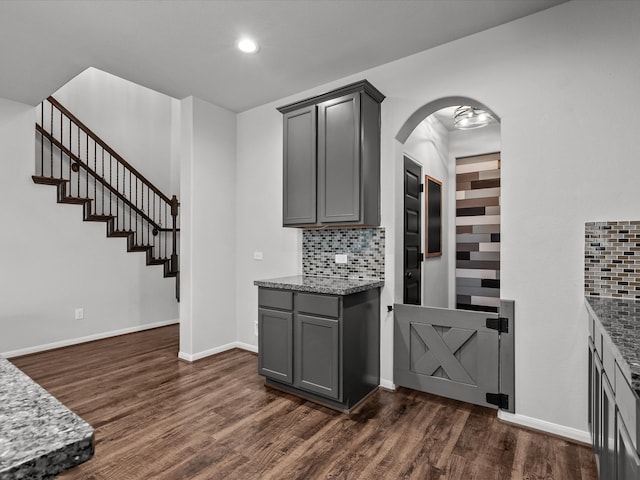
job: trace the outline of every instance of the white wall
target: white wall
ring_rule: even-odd
[[[168,196],[180,193],[173,189],[179,184],[176,180],[175,157],[179,111],[175,108],[180,104],[173,98],[95,68],[89,68],[72,79],[53,94],[55,98],[143,175]]]
[[[238,182],[235,199],[238,213],[236,228],[236,282],[237,336],[241,343],[257,346],[255,327],[257,320],[257,287],[252,284],[254,280],[274,278],[302,273],[301,259],[302,255],[302,233],[298,229],[282,227],[282,166],[283,144],[282,116],[273,105],[238,114],[237,161],[237,174]],[[263,252],[263,260],[259,261],[252,259],[255,251]]]
[[[181,101],[181,166],[180,170],[181,194],[181,229],[180,268],[181,272],[180,335],[180,357],[191,361],[224,349],[236,342],[236,283],[235,248],[236,216],[249,213],[237,210],[235,205],[236,177],[236,114],[193,97],[189,97]]]
[[[429,116],[417,126],[404,144],[404,153],[422,166],[423,182],[425,174],[437,179],[442,182],[442,255],[431,257],[426,256],[422,265],[422,305],[445,308],[454,307],[455,303],[450,303],[450,295],[449,288],[452,274],[451,267],[455,268],[455,256],[451,265],[450,260],[450,241],[451,237],[450,226],[455,223],[451,214],[451,189],[455,189],[455,175],[451,175],[452,170],[449,155],[449,134],[445,127],[433,116]],[[421,251],[426,252],[424,244],[425,220],[424,212],[425,206],[423,193],[421,202],[422,208],[421,224],[422,240]],[[455,270],[453,276],[455,280]]]
[[[499,152],[501,148],[500,125],[497,123],[493,123],[483,128],[468,130],[460,130],[449,132],[449,154],[455,165],[455,158]]]
[[[31,352],[42,348],[72,343],[79,339],[95,338],[109,333],[129,331],[177,322],[178,309],[174,294],[174,279],[163,279],[162,266],[146,267],[144,253],[126,253],[126,239],[107,239],[105,225],[101,223],[82,222],[82,206],[56,204],[56,188],[33,184],[35,139],[35,110],[31,106],[0,99],[0,155],[4,169],[0,177],[0,198],[4,206],[2,216],[2,234],[0,238],[0,261],[3,273],[0,277],[0,355],[7,356]],[[84,307],[84,320],[74,320],[74,312],[77,307]]]
[[[395,298],[394,259],[398,196],[394,181],[401,173],[402,147],[394,138],[408,117],[422,105],[443,97],[461,95],[474,98],[489,106],[502,119],[502,297],[516,301],[516,410],[519,415],[549,422],[584,437],[586,429],[586,313],[583,303],[583,233],[586,220],[637,219],[640,215],[640,163],[635,161],[640,152],[640,139],[628,117],[620,114],[620,106],[640,103],[640,65],[634,61],[640,41],[640,3],[598,1],[569,2],[526,18],[316,88],[246,112],[238,117],[239,138],[253,141],[252,147],[238,150],[238,178],[244,178],[255,169],[280,171],[280,145],[267,132],[278,133],[281,119],[272,112],[276,106],[322,92],[365,77],[388,96],[382,105],[382,225],[387,228],[386,285],[382,294],[382,379],[385,384],[392,381],[392,320],[383,308]],[[239,181],[237,195],[256,207],[256,218],[268,215],[276,219],[280,210],[278,201],[259,206],[264,197],[251,186]],[[245,262],[238,276],[238,302],[255,300],[250,282],[265,273],[257,262]],[[265,230],[263,222],[244,221],[238,224],[237,238],[260,238],[264,244],[277,244],[279,230]],[[252,330],[254,315],[238,316],[240,335]],[[290,250],[291,257],[300,257],[299,248]],[[250,255],[248,244],[237,255]]]

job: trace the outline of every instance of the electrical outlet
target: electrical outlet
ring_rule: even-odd
[[[255,336],[258,336],[258,324],[257,320],[254,324],[254,332]]]
[[[76,320],[80,320],[84,319],[84,312],[83,308],[76,308],[75,311],[75,318]]]
[[[340,264],[345,264],[348,262],[347,255],[348,254],[336,254],[335,257],[335,263]]]
[[[254,251],[254,252],[253,256],[254,260],[263,260],[263,252],[259,251]]]

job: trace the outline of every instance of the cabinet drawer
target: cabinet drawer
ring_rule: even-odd
[[[258,295],[258,300],[259,306],[287,310],[292,310],[293,306],[293,292],[289,291],[264,288],[259,288]]]
[[[340,299],[338,296],[320,295],[315,294],[297,293],[295,299],[295,310],[299,312],[319,315],[331,317],[339,317],[340,305]]]
[[[639,404],[638,398],[633,391],[627,382],[619,367],[616,365],[615,375],[616,377],[616,402],[620,415],[624,421],[632,443],[634,448],[637,450],[639,445],[638,438],[640,431],[638,427],[638,417],[637,413]]]

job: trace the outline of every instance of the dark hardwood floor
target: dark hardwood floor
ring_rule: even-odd
[[[95,428],[96,450],[94,459],[58,477],[64,479],[98,480],[179,479],[457,479],[598,480],[591,448],[498,422],[495,411],[406,389],[395,392],[379,391],[354,413],[345,415],[265,387],[257,372],[257,356],[237,349],[189,364],[178,360],[178,329],[176,325],[21,357],[10,360]]]

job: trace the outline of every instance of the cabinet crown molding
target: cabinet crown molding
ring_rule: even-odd
[[[327,100],[357,92],[365,92],[378,103],[381,103],[386,97],[369,82],[365,79],[339,88],[314,97],[309,98],[279,107],[276,109],[280,112],[284,114],[301,108],[317,104]]]

